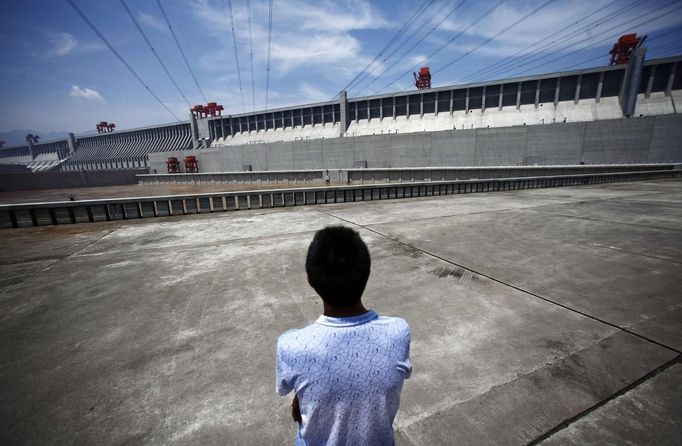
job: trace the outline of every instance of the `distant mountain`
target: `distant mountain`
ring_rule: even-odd
[[[39,142],[65,138],[68,136],[68,132],[64,131],[42,133],[38,131],[29,129],[17,129],[7,132],[0,132],[0,140],[5,141],[5,147],[20,145],[25,145],[25,138],[27,134],[31,134],[40,136]]]

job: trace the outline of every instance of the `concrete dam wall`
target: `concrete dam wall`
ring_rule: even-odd
[[[149,154],[150,172],[165,173],[167,156],[198,156],[200,172],[222,172],[252,170],[275,170],[414,167],[449,166],[506,166],[594,164],[665,163],[682,162],[682,118],[678,114],[661,116],[573,123],[560,123],[540,125],[382,135],[279,142]]]

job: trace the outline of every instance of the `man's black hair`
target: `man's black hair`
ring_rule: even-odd
[[[334,307],[347,307],[352,306],[359,302],[363,293],[370,274],[371,262],[369,250],[357,232],[347,227],[341,226],[331,226],[318,231],[315,235],[309,247],[306,262],[306,270],[310,284],[325,302]]]

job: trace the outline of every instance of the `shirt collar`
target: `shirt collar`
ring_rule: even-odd
[[[366,313],[357,316],[338,318],[321,315],[316,321],[317,324],[328,326],[343,327],[353,326],[362,324],[368,322],[377,318],[379,314],[369,309]]]

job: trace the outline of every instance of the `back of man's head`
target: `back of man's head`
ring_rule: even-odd
[[[349,228],[341,226],[331,226],[318,231],[315,235],[309,247],[306,262],[306,270],[310,284],[325,302],[334,307],[347,307],[355,305],[360,301],[370,274],[371,264],[369,250],[357,232]]]

